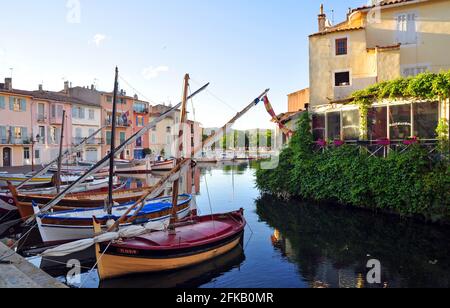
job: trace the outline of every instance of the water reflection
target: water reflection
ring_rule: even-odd
[[[449,229],[403,221],[398,219],[341,207],[313,205],[298,202],[286,203],[268,197],[264,197],[257,201],[257,214],[275,230],[271,240],[275,248],[287,259],[298,266],[300,274],[308,281],[310,287],[355,288],[372,287],[450,287],[450,265],[448,254],[450,247],[448,240],[450,233]],[[370,259],[380,260],[382,267],[382,285],[370,285],[366,283],[367,263]]]

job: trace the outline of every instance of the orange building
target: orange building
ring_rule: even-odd
[[[306,110],[310,100],[310,92],[309,88],[308,88],[289,94],[288,95],[288,111],[289,113],[293,113]]]

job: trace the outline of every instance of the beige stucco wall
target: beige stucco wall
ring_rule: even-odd
[[[355,90],[364,88],[376,82],[398,78],[402,75],[404,68],[415,66],[427,66],[433,72],[450,69],[450,63],[448,53],[450,46],[450,0],[429,0],[427,1],[417,1],[407,4],[383,8],[378,15],[371,15],[367,19],[367,12],[358,12],[351,15],[348,22],[343,24],[338,28],[364,26],[365,28],[358,30],[350,30],[342,32],[310,36],[310,74],[311,106],[327,105],[330,101],[342,99],[349,95]],[[416,23],[417,43],[387,50],[379,47],[393,46],[397,44],[396,25],[396,16],[402,13],[415,13],[417,17]],[[350,70],[352,82],[350,86],[334,88],[334,72],[340,70]],[[345,37],[349,38],[348,55],[344,56],[335,56],[335,39]]]

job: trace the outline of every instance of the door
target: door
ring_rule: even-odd
[[[11,148],[4,148],[3,151],[3,167],[11,167],[12,164],[11,159]]]

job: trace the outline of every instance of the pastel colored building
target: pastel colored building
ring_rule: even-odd
[[[149,103],[138,99],[138,96],[133,96],[133,113],[132,120],[133,134],[141,130],[141,129],[149,124],[151,107]],[[133,155],[134,159],[144,159],[146,156],[146,150],[150,148],[150,141],[149,139],[150,133],[146,133],[145,135],[137,139],[134,146]]]
[[[360,112],[358,106],[350,103],[349,96],[356,90],[360,90],[379,82],[416,75],[422,72],[438,72],[449,69],[448,52],[450,45],[450,0],[398,0],[396,1],[382,1],[377,5],[360,7],[349,11],[346,20],[336,25],[330,25],[322,5],[318,20],[318,32],[310,35],[310,111],[314,114],[313,119],[314,135],[317,140],[358,140],[362,135]],[[407,100],[384,100],[375,103],[369,113],[368,126],[368,136],[363,137],[372,140],[387,138],[391,140],[403,140],[416,136],[423,140],[436,139],[436,128],[440,118],[448,118],[448,104],[440,102],[422,102]]]
[[[12,78],[7,78],[4,83],[0,84],[0,167],[5,167],[18,166],[22,165],[31,158],[31,140],[32,132],[31,122],[32,96],[28,92],[12,89]]]

